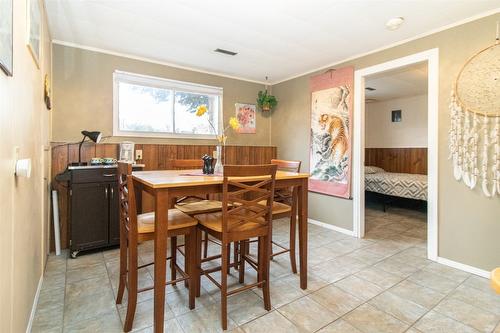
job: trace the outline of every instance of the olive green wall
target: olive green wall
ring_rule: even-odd
[[[81,140],[80,132],[85,129],[102,131],[104,137],[112,135],[113,113],[113,82],[112,75],[114,71],[118,70],[170,79],[215,86],[223,88],[223,106],[224,120],[227,125],[228,118],[235,115],[235,103],[250,103],[254,104],[259,90],[264,90],[263,85],[255,83],[192,71],[167,66],[83,49],[53,44],[53,85],[54,103],[52,124],[53,128],[53,142],[71,142]],[[256,120],[257,134],[236,134],[230,131],[228,144],[254,145],[270,145],[270,118],[262,115],[258,110]],[[136,138],[113,137],[106,142],[118,142],[124,140],[131,140],[137,143],[155,143],[198,144],[215,143],[216,140]]]
[[[448,160],[448,142],[447,135],[450,125],[448,106],[452,82],[465,61],[477,51],[492,44],[495,39],[496,21],[500,21],[500,13],[491,16],[363,57],[335,66],[340,67],[351,65],[356,69],[360,69],[433,48],[439,48],[439,135],[438,202],[439,256],[465,264],[487,270],[500,266],[500,198],[486,198],[478,188],[472,191],[466,188],[464,184],[456,181],[453,176],[451,161]],[[302,159],[305,171],[309,168],[310,97],[309,80],[311,76],[325,71],[321,70],[273,86],[273,92],[280,102],[272,117],[272,127],[271,144],[277,146],[279,157],[287,159]],[[353,229],[352,208],[352,201],[328,196],[311,193],[309,197],[310,218],[351,230]]]

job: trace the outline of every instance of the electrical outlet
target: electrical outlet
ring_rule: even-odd
[[[142,160],[143,156],[143,154],[142,150],[136,150],[135,153],[135,159],[138,160]]]

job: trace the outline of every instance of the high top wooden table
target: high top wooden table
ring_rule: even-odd
[[[204,195],[214,193],[222,193],[223,178],[219,176],[194,175],[198,170],[163,170],[159,171],[143,171],[133,172],[134,185],[137,194],[145,191],[154,197],[155,219],[154,262],[154,331],[163,333],[166,271],[168,209],[171,198],[195,195]],[[300,272],[300,288],[307,289],[307,232],[308,182],[309,174],[277,171],[275,188],[285,188],[293,186],[297,187],[298,203],[299,262]],[[140,200],[138,200],[138,212],[141,208]],[[250,183],[253,179],[248,177]]]

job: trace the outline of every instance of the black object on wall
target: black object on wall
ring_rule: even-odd
[[[391,116],[392,122],[401,122],[402,120],[402,110],[394,110],[392,111],[391,112]]]

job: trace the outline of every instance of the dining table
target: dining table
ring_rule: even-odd
[[[154,332],[163,332],[164,322],[166,267],[167,248],[168,214],[172,199],[188,196],[201,196],[212,194],[222,193],[223,175],[203,175],[200,170],[157,170],[153,171],[133,171],[132,176],[136,193],[148,192],[154,199],[155,225],[154,248]],[[297,196],[298,212],[299,258],[300,289],[307,289],[307,271],[308,227],[308,184],[309,174],[283,171],[278,170],[276,174],[275,189],[295,187]],[[137,197],[139,213],[141,210],[141,195]],[[248,182],[252,182],[252,178],[248,176]]]

